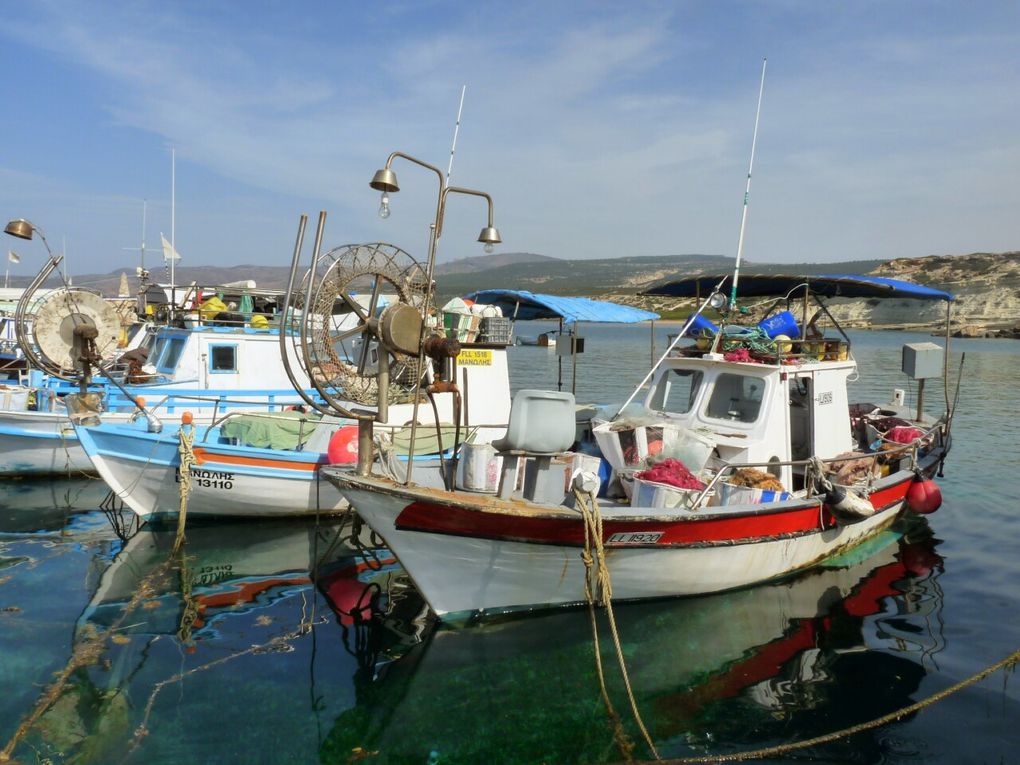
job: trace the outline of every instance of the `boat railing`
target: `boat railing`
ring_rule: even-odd
[[[931,440],[944,432],[947,417],[943,416],[931,426],[910,442],[895,446],[888,441],[882,451],[854,453],[818,459],[824,465],[828,465],[848,462],[852,460],[871,460],[873,464],[880,459],[901,458],[909,453],[910,459],[908,470],[917,469],[920,449],[931,445]],[[692,510],[700,509],[725,476],[733,471],[746,468],[762,468],[766,470],[784,467],[803,468],[805,475],[805,487],[811,484],[813,460],[809,458],[800,460],[745,462],[738,463],[721,460],[716,462],[715,474],[697,496],[691,506]]]

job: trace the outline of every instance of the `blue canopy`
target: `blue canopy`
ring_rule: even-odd
[[[659,314],[606,301],[600,301],[577,297],[568,297],[533,293],[529,291],[492,289],[472,292],[464,297],[476,303],[494,305],[500,308],[504,316],[520,320],[549,319],[563,319],[566,324],[578,321],[609,323],[633,323],[658,319]]]
[[[950,293],[901,280],[875,276],[842,274],[790,275],[767,274],[763,275],[741,275],[738,284],[738,294],[743,297],[759,297],[782,296],[806,286],[814,293],[823,297],[870,298],[905,298],[923,300],[940,300],[951,302],[956,298]],[[642,295],[685,297],[707,296],[724,277],[720,275],[704,275],[657,285],[641,292]]]

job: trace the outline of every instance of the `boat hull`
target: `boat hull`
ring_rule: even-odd
[[[525,514],[511,504],[459,494],[446,503],[435,491],[428,496],[394,487],[384,491],[362,479],[347,480],[327,469],[364,520],[379,534],[401,562],[436,613],[448,621],[459,621],[474,614],[546,608],[584,603],[586,569],[582,559],[584,526],[579,513],[571,515],[551,506],[547,514]],[[668,517],[649,509],[627,508],[624,514],[608,508],[603,514],[603,537],[615,601],[705,594],[733,589],[785,576],[860,544],[891,525],[903,509],[912,474],[906,473],[886,480],[871,496],[878,512],[855,523],[841,524],[816,500],[730,508],[725,513],[709,507],[700,513]]]
[[[0,410],[0,476],[17,477],[78,474],[95,475],[96,471],[78,440],[73,424],[63,408],[50,411],[22,410]],[[178,422],[183,411],[191,412],[194,424],[208,424],[228,410],[275,411],[302,401],[292,392],[268,391],[261,392],[241,391],[236,392],[179,390],[168,387],[164,389],[148,388],[133,391],[139,395],[156,401],[148,407],[150,412],[167,423]],[[112,411],[103,411],[102,422],[123,425],[131,422],[136,410],[134,403]],[[123,405],[122,396],[114,396],[114,403]]]
[[[201,441],[202,428],[197,428],[187,499],[188,516],[227,517],[280,517],[342,512],[349,506],[334,485],[319,478],[318,469],[326,460],[322,454],[241,447]],[[178,431],[150,434],[129,426],[104,426],[78,426],[79,439],[92,464],[116,496],[142,519],[179,513],[181,505],[181,460]]]
[[[79,443],[69,418],[63,413],[27,411],[22,412],[4,411],[0,417],[0,476],[21,476],[72,475],[76,474],[95,475],[95,470]],[[119,421],[127,422],[129,415],[124,414]],[[116,421],[117,415],[108,415]]]

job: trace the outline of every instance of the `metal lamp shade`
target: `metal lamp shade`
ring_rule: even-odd
[[[497,244],[502,242],[498,229],[492,226],[488,226],[483,228],[477,240],[479,242],[487,244]]]
[[[9,222],[5,228],[5,233],[22,239],[29,240],[33,238],[34,229],[33,225],[24,219],[17,219]]]
[[[369,185],[374,189],[385,192],[395,192],[399,191],[399,187],[395,173],[389,167],[378,170]]]

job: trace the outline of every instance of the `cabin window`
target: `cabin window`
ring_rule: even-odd
[[[750,423],[756,421],[760,412],[766,382],[762,378],[728,373],[717,376],[705,413],[710,418]]]
[[[165,348],[159,361],[157,368],[161,373],[171,373],[175,370],[183,350],[185,343],[185,338],[181,337],[173,337],[165,341]]]
[[[211,345],[209,358],[210,372],[214,374],[219,373],[237,373],[237,344],[231,344],[229,345]]]
[[[687,369],[672,369],[666,375],[651,405],[654,410],[682,414],[691,411],[702,383],[703,375],[702,371]]]

